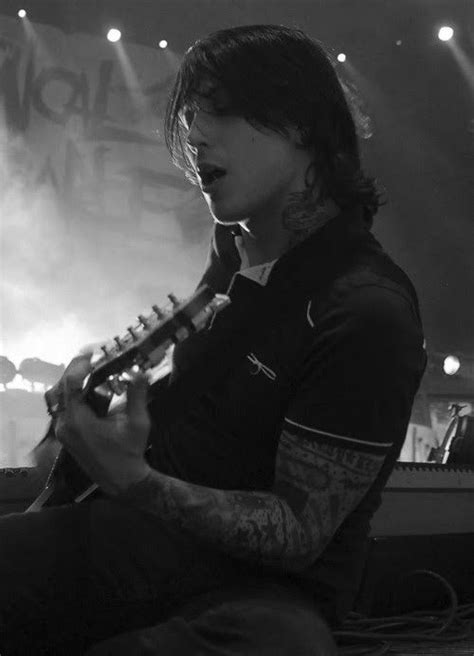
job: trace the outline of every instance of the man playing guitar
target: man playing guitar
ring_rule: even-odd
[[[170,375],[153,387],[144,373],[130,373],[124,408],[100,417],[84,395],[84,382],[93,369],[90,352],[72,360],[59,384],[61,392],[54,423],[55,436],[102,493],[96,497],[0,518],[0,651],[3,656],[14,654],[265,654],[336,655],[331,629],[337,627],[351,609],[360,579],[371,518],[404,441],[412,404],[426,364],[417,298],[409,279],[383,250],[369,229],[380,204],[374,181],[362,173],[355,124],[346,95],[322,46],[299,30],[273,25],[250,25],[218,31],[195,43],[186,53],[169,100],[165,122],[166,141],[174,163],[201,189],[215,225],[206,268],[197,288],[207,285],[232,301],[201,330],[176,343]]]

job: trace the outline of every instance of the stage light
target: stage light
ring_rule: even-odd
[[[396,43],[397,46],[401,46],[402,42],[401,40],[397,40]]]
[[[443,41],[448,41],[452,38],[454,34],[454,30],[449,26],[444,26],[439,29],[438,34],[438,38]]]
[[[443,368],[444,372],[448,375],[453,375],[457,373],[460,367],[460,361],[456,356],[450,355],[444,359]]]
[[[8,383],[13,381],[17,373],[18,373],[15,364],[5,356],[0,355],[0,382],[5,388]]]
[[[25,10],[24,9],[20,9],[18,12],[18,16],[21,18],[25,18],[26,16],[27,15]]]
[[[107,34],[107,39],[111,42],[116,42],[120,40],[121,38],[121,31],[115,28],[110,28]]]
[[[337,57],[337,60],[340,62],[345,62],[346,60],[346,55],[344,53],[340,53]]]
[[[166,40],[161,40],[158,45],[159,45],[159,47],[163,49],[167,47],[168,43]]]

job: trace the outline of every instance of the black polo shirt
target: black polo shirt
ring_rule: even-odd
[[[330,620],[336,623],[350,609],[359,581],[370,518],[380,503],[380,493],[394,465],[404,441],[413,401],[426,365],[421,322],[416,294],[409,279],[384,251],[368,229],[361,207],[344,211],[275,262],[254,271],[240,272],[240,257],[234,241],[234,229],[216,224],[203,280],[219,292],[227,292],[233,302],[204,330],[175,347],[170,387],[191,376],[195,380],[178,411],[171,416],[156,409],[157,436],[155,466],[166,473],[194,483],[222,489],[270,490],[273,483],[276,452],[283,427],[304,437],[358,451],[387,454],[384,465],[368,494],[342,524],[326,550],[309,569],[291,577],[315,595]]]

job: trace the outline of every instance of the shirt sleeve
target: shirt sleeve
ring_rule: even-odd
[[[421,326],[409,298],[391,288],[378,285],[363,285],[351,290],[343,299],[329,308],[319,318],[308,306],[308,321],[313,329],[314,335],[301,378],[288,408],[285,418],[285,429],[295,434],[355,450],[384,453],[395,443],[402,448],[414,397],[426,364]]]

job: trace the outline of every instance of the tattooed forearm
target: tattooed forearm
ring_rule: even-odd
[[[189,483],[152,470],[146,479],[129,488],[123,498],[210,546],[247,561],[283,569],[296,571],[305,567],[315,560],[331,539],[340,524],[357,504],[373,482],[384,459],[382,454],[364,453],[319,442],[284,431],[281,436],[277,455],[274,487],[270,492],[219,490]]]
[[[146,479],[136,484],[129,489],[124,498],[148,512],[155,514],[171,525],[190,534],[209,546],[217,548],[233,556],[257,563],[290,569],[298,569],[307,564],[310,547],[310,538],[286,501],[271,493],[246,491],[225,491],[188,483],[152,470]]]

